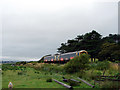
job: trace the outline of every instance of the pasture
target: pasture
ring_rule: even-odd
[[[73,82],[71,83],[63,82],[63,78],[61,77],[65,77],[67,79],[74,79],[79,81],[80,80],[76,78],[79,77],[85,80],[91,84],[96,86],[94,87],[97,88],[101,88],[105,86],[106,84],[106,88],[108,85],[109,87],[113,85],[113,83],[107,83],[107,85],[105,81],[105,83],[101,83],[101,85],[100,86],[97,82],[96,85],[94,81],[97,75],[98,76],[105,74],[103,75],[112,76],[117,75],[119,73],[118,70],[119,67],[118,64],[114,63],[111,63],[108,65],[109,67],[103,67],[107,65],[106,64],[101,66],[102,62],[98,62],[96,63],[89,64],[89,69],[85,70],[85,72],[83,73],[79,72],[73,73],[66,73],[64,67],[65,64],[60,65],[58,64],[53,64],[35,63],[28,63],[24,65],[20,65],[12,66],[8,64],[3,65],[2,80],[2,88],[8,88],[8,84],[11,80],[12,84],[13,82],[14,88],[66,88],[61,85],[55,82],[56,81],[49,82],[50,79],[55,79],[59,81],[68,84],[66,85],[70,85],[74,83]],[[93,88],[89,86],[82,82],[81,83],[74,85],[73,84],[73,88]],[[105,70],[103,69],[105,68]]]
[[[46,82],[47,80],[51,78],[51,79],[53,78],[58,80],[64,83],[66,82],[61,81],[63,80],[62,77],[64,77],[68,79],[71,78],[76,79],[77,77],[75,74],[74,76],[67,74],[65,74],[61,72],[54,72],[40,71],[33,69],[35,68],[30,68],[28,67],[24,70],[7,70],[3,71],[2,76],[3,81],[2,82],[2,88],[8,88],[8,84],[11,80],[12,84],[13,82],[14,88],[66,88],[64,87],[63,86],[59,84],[54,81],[50,82]],[[76,88],[90,88],[92,87],[85,85],[87,84],[81,83],[80,84],[80,85],[73,87]],[[67,84],[69,85],[70,84],[66,83]]]

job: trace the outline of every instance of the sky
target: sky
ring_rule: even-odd
[[[0,52],[2,60],[38,60],[43,56],[49,54],[53,54],[57,53],[57,48],[59,48],[61,44],[61,43],[65,43],[68,39],[74,39],[77,35],[81,35],[93,31],[91,30],[95,30],[99,33],[104,36],[108,36],[110,33],[113,34],[118,33],[118,0],[2,0],[2,1],[0,9],[0,38],[1,38],[0,42],[2,43],[0,46]]]

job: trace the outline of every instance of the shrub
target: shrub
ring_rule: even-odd
[[[68,78],[68,82],[70,86],[79,86],[80,84],[80,83],[73,81],[69,79]]]
[[[23,62],[16,62],[16,65],[20,65],[23,64],[24,65],[28,62],[25,61],[21,61]]]
[[[83,78],[87,79],[88,80],[93,80],[97,79],[96,76],[98,76],[102,75],[102,71],[94,70],[90,70],[86,72],[83,76]]]
[[[26,71],[20,71],[19,70],[18,75],[26,75]]]
[[[110,63],[109,65],[109,69],[114,71],[118,71],[119,67],[120,66],[116,63]]]
[[[96,69],[99,70],[105,70],[109,68],[109,63],[110,65],[109,61],[101,61],[103,62],[98,62],[96,66]]]
[[[2,71],[2,76],[4,74]]]
[[[85,74],[85,72],[77,72],[76,75],[80,78],[82,78]]]
[[[52,73],[49,74],[52,75]]]
[[[107,81],[105,81],[100,84],[101,88],[119,88],[120,87],[119,80],[118,82],[116,81],[117,82],[109,81],[105,80]]]
[[[95,69],[97,66],[97,64],[95,63],[91,63],[90,65],[90,69]]]
[[[41,79],[39,76],[38,79]]]
[[[46,82],[52,82],[52,78],[47,78]]]
[[[39,72],[35,72],[38,74],[39,74]]]
[[[33,72],[39,74],[39,72],[37,71]]]
[[[84,71],[88,66],[89,59],[89,55],[87,54],[82,54],[79,56],[77,56],[68,62],[64,67],[66,72],[68,73],[72,73],[80,71]]]
[[[18,72],[18,75],[23,75],[23,72]]]

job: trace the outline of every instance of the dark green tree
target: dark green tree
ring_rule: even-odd
[[[120,35],[118,34],[109,34],[109,36],[103,37],[102,42],[103,43],[108,43],[106,42],[113,43],[120,43]]]
[[[68,42],[64,44],[63,42],[60,47],[59,49],[58,47],[58,52],[62,53],[66,52],[70,52],[83,50],[87,50],[88,52],[91,56],[91,58],[94,58],[94,61],[97,55],[100,50],[99,46],[100,48],[101,36],[98,32],[97,33],[94,29],[92,32],[88,33],[87,33],[84,35],[79,35],[74,39],[66,41]]]
[[[88,52],[91,56],[91,57],[92,62],[94,58],[95,61],[95,57],[96,59],[98,52],[99,54],[101,42],[101,35],[97,32],[93,30],[92,32],[88,33],[87,32],[84,36],[84,38],[82,42],[82,48],[88,51]]]
[[[82,39],[83,41],[84,36],[82,35],[79,35],[75,38],[79,43]]]
[[[99,60],[104,61],[102,60],[107,60],[111,61],[120,60],[120,56],[119,58],[120,54],[120,45],[115,43],[111,43],[107,42],[108,43],[105,43],[101,46],[101,50],[98,55],[99,57],[98,56]]]
[[[67,47],[66,43],[64,43],[66,44],[62,43],[60,48],[58,48],[58,52],[60,53],[64,53],[68,51],[68,45]]]

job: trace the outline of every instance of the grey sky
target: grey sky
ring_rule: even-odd
[[[86,0],[86,2],[82,2],[85,0],[4,0],[2,3],[2,53],[4,58],[8,58],[12,57],[12,59],[17,57],[22,58],[22,59],[27,57],[32,58],[40,58],[45,55],[48,54],[52,54],[56,53],[57,49],[60,45],[62,42],[66,42],[68,39],[72,39],[76,37],[77,35],[82,34],[89,32],[94,29],[104,36],[105,36],[111,33],[118,33],[118,11],[117,0],[115,1],[117,2],[91,2]]]

